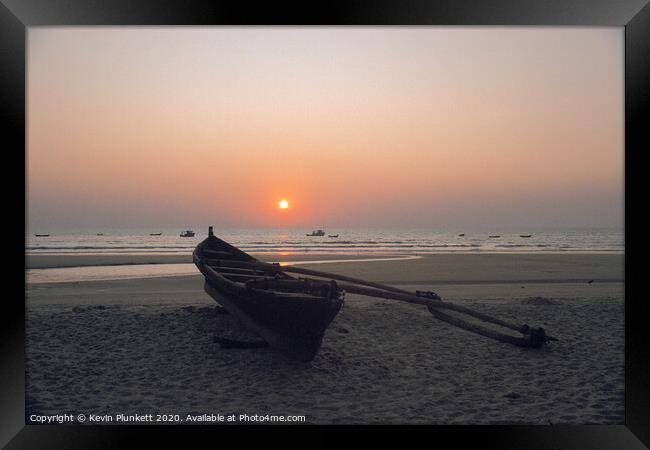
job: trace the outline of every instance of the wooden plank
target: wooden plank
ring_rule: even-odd
[[[220,273],[235,273],[255,275],[262,275],[275,276],[272,274],[268,274],[262,271],[256,270],[250,270],[234,268],[230,267],[214,266],[208,265],[214,270]]]
[[[235,273],[221,273],[221,275],[225,278],[239,280],[264,279],[269,277],[262,275],[241,274]]]

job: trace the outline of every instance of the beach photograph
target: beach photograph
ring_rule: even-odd
[[[25,424],[146,425],[621,425],[625,423],[624,59],[624,34],[621,28],[518,27],[35,27],[27,29],[27,58],[25,286]]]

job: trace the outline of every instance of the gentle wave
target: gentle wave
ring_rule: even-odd
[[[407,249],[418,248],[478,248],[483,247],[479,244],[398,244],[376,243],[373,245],[364,245],[360,243],[341,245],[331,245],[325,246],[318,244],[280,244],[256,245],[239,244],[238,247],[253,250],[286,248],[297,249],[337,249],[360,248],[403,248]],[[36,250],[155,250],[180,249],[185,250],[190,249],[194,250],[195,246],[161,246],[158,245],[154,246],[52,246],[26,247],[27,251]],[[532,245],[514,244],[496,244],[495,247],[512,248],[541,247],[549,247],[549,245],[539,244]],[[560,246],[560,248],[573,248],[570,246]]]
[[[27,246],[26,249],[29,250],[88,250],[111,249],[153,249],[157,248],[164,249],[181,249],[194,248],[194,246],[191,247],[187,246],[43,246],[33,247]]]
[[[538,247],[542,248],[549,247],[549,245],[539,244],[530,245],[529,243],[528,245],[522,244],[496,244],[495,247],[508,248],[517,248],[534,247]],[[558,248],[573,248],[570,246],[561,246]]]
[[[385,242],[370,242],[366,241],[354,242],[351,241],[347,242],[338,242],[334,243],[324,242],[307,243],[299,242],[258,243],[254,242],[248,243],[240,243],[239,245],[249,248],[265,248],[282,246],[286,247],[307,248],[323,247],[330,248],[346,248],[350,247],[354,248],[379,246],[388,247],[403,247],[407,248],[420,247],[480,247],[480,244],[430,244],[422,243],[406,244],[398,241],[394,242],[389,241]],[[106,245],[104,246],[27,246],[26,250],[84,250],[107,249],[151,249],[155,248],[166,249],[180,249],[193,248],[196,246],[166,246],[162,245],[136,246],[130,246],[122,245],[114,246]]]

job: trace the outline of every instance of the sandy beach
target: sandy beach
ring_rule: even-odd
[[[435,320],[424,307],[351,295],[346,296],[344,307],[326,332],[321,351],[311,363],[293,363],[269,348],[225,349],[213,341],[216,336],[256,340],[228,315],[222,314],[204,290],[200,275],[48,284],[27,284],[27,414],[180,414],[250,414],[305,415],[305,423],[326,424],[416,423],[423,424],[622,424],[624,420],[624,341],[623,254],[438,254],[410,260],[318,264],[309,267],[387,283],[407,289],[433,290],[446,299],[507,320],[543,327],[560,341],[539,350],[522,349],[480,337]],[[27,267],[36,268],[108,264],[189,262],[189,256],[47,256],[28,257]],[[327,259],[328,255],[263,255],[263,261]]]

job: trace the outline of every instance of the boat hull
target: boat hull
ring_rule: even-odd
[[[251,307],[255,302],[245,301],[237,297],[226,295],[206,281],[204,285],[205,291],[219,304],[235,317],[249,330],[261,337],[272,347],[291,359],[306,362],[311,361],[316,355],[320,349],[324,335],[325,330],[340,308],[323,312],[333,316],[328,320],[324,316],[323,324],[309,330],[298,330],[292,322],[298,317],[290,313],[279,315],[277,310],[273,312],[275,317],[255,312]]]
[[[229,276],[243,277],[243,275],[229,274],[224,271],[229,261],[246,262],[260,262],[249,255],[212,236],[198,245],[194,253],[194,262],[205,277],[204,289],[213,299],[241,322],[246,328],[260,336],[272,347],[291,359],[306,362],[312,360],[320,349],[326,329],[338,313],[343,303],[343,292],[337,289],[334,282],[326,295],[313,295],[313,292],[283,292],[278,290],[255,288],[243,282],[234,282]],[[274,279],[295,279],[284,273],[269,274],[266,278],[272,283]],[[215,265],[214,259],[204,253],[206,248],[219,254],[219,263]]]

